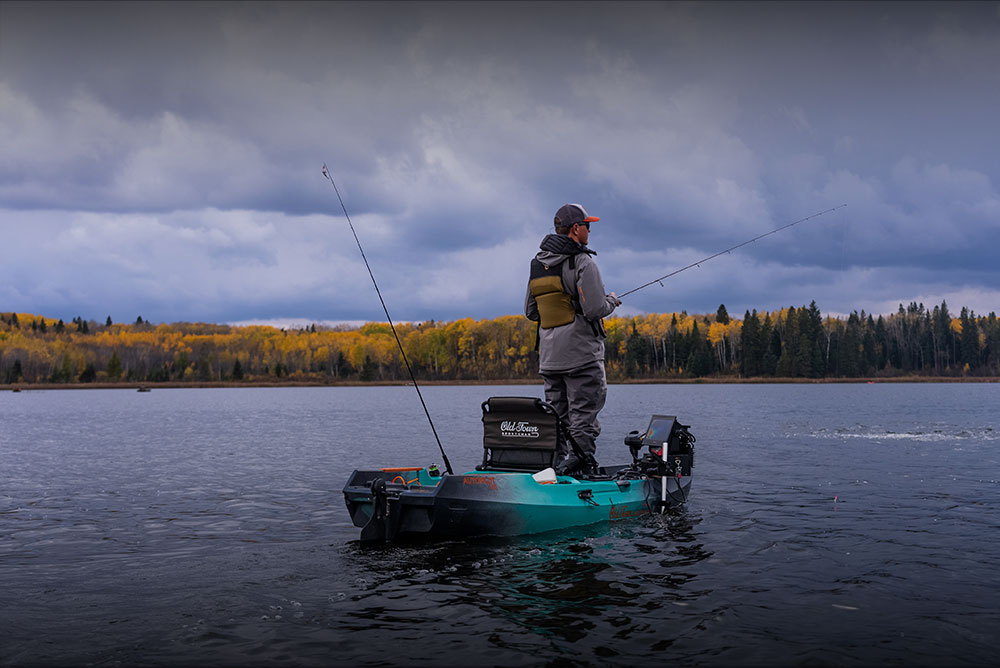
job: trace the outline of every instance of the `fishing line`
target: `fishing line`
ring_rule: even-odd
[[[842,274],[846,273],[847,268],[846,263],[846,247],[847,227],[843,223],[843,213],[840,214],[840,219],[842,234],[842,267],[841,272]]]
[[[663,286],[662,281],[686,270],[700,265],[705,262],[754,242],[758,240],[804,222],[831,212],[846,206],[846,203],[835,207],[831,208],[792,222],[716,253],[651,281],[631,290],[617,295],[619,299],[651,285],[658,283]]]
[[[402,359],[415,388],[442,456],[447,472],[453,474],[452,468],[439,438],[417,382],[410,366],[404,350],[374,276],[340,193],[331,174],[324,162],[322,170],[324,177],[330,181],[334,188],[349,225],[378,296],[401,354]]]

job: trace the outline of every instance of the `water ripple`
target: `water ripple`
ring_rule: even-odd
[[[0,491],[0,558],[5,626],[0,665],[528,665],[630,666],[640,661],[727,665],[986,663],[995,656],[1000,613],[994,596],[1000,557],[992,537],[1000,527],[999,458],[993,387],[628,386],[611,388],[599,455],[606,461],[625,454],[619,435],[643,426],[649,412],[674,412],[695,425],[698,453],[693,495],[687,508],[664,516],[521,538],[425,541],[388,546],[362,546],[345,510],[340,488],[350,469],[393,462],[430,464],[435,446],[383,436],[403,433],[423,418],[404,388],[333,388],[132,392],[0,393],[0,458],[6,483]],[[479,404],[492,388],[435,388],[425,394],[454,462],[478,462]],[[531,388],[504,388],[505,393],[538,393]]]

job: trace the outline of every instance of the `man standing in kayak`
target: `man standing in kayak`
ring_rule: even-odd
[[[607,388],[604,364],[605,334],[602,319],[612,313],[621,302],[613,292],[606,294],[599,270],[593,256],[597,253],[587,247],[591,223],[599,221],[578,204],[566,204],[557,211],[554,219],[555,233],[546,235],[540,245],[540,250],[532,261],[525,303],[525,315],[538,323],[539,372],[544,381],[545,397],[568,426],[569,433],[582,450],[583,460],[566,444],[560,444],[556,469],[560,475],[574,472],[595,473],[598,467],[595,456],[596,439],[600,432],[598,414],[605,404]]]

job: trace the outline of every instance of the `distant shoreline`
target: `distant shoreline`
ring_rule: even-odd
[[[343,381],[337,382],[293,381],[283,382],[234,382],[230,381],[141,383],[133,382],[110,383],[106,382],[58,384],[50,383],[22,384],[0,386],[0,391],[77,390],[96,389],[120,389],[124,390],[198,388],[251,388],[404,386],[413,384],[408,381]],[[868,384],[893,383],[1000,383],[1000,377],[942,377],[914,376],[886,378],[873,377],[867,378],[702,378],[685,379],[669,378],[650,378],[609,381],[609,385],[658,384],[668,385],[733,384]],[[418,380],[419,384],[425,386],[483,386],[542,385],[542,380],[535,378],[490,380]]]

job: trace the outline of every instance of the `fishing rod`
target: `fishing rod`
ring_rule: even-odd
[[[367,269],[372,281],[400,351],[404,363],[428,420],[443,459],[448,474],[453,474],[453,470],[441,443],[415,377],[410,366],[404,350],[374,276],[345,205],[333,178],[324,162],[322,170],[323,175],[333,186]]]
[[[619,299],[658,282],[663,287],[662,281],[677,274],[722,255],[754,242],[765,237],[776,233],[793,226],[807,221],[846,206],[847,203],[831,208],[795,221],[760,235],[736,245],[721,251],[660,277],[631,290],[617,295]]]

